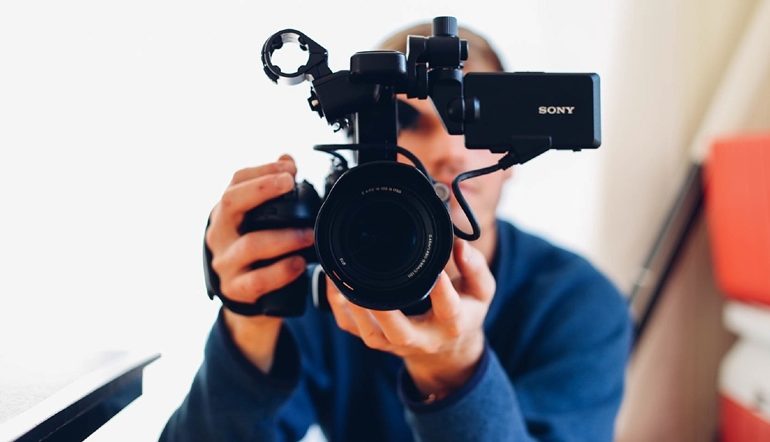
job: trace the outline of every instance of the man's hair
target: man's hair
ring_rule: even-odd
[[[499,72],[506,71],[497,53],[486,39],[477,33],[463,26],[459,26],[458,34],[460,38],[468,41],[469,49],[469,57],[466,63],[472,64],[474,69],[485,70],[489,69],[478,69],[482,64],[490,67],[492,71]],[[427,22],[411,26],[401,30],[392,35],[379,44],[377,49],[399,51],[406,54],[406,43],[408,35],[428,36],[432,36],[432,24]]]

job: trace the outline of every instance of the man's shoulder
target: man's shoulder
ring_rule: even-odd
[[[628,308],[625,298],[614,284],[586,258],[535,234],[526,231],[506,221],[498,220],[498,252],[493,267],[499,288],[497,295],[502,296],[498,303],[509,309],[523,309],[547,322],[564,315],[563,320],[584,321],[613,319],[623,322],[627,322]]]
[[[631,339],[631,324],[627,302],[615,285],[584,257],[536,235],[524,231],[505,221],[499,225],[501,254],[497,263],[501,285],[493,300],[485,327],[491,345],[513,382],[524,413],[540,414],[544,408],[555,412],[573,412],[579,409],[590,410],[597,416],[604,410],[609,420],[613,417],[622,395],[624,368],[629,354]]]
[[[545,283],[558,289],[565,285],[578,284],[588,282],[599,283],[611,286],[617,292],[615,287],[604,274],[582,255],[550,241],[536,234],[524,230],[508,221],[498,220],[498,242],[493,271],[501,278],[509,280],[517,285],[524,285],[536,283]],[[558,276],[560,280],[553,280]]]

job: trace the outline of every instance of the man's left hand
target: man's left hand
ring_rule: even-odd
[[[421,393],[440,399],[462,386],[472,375],[482,355],[484,348],[483,322],[494,293],[496,284],[482,253],[463,240],[455,239],[453,256],[459,275],[452,281],[444,270],[430,294],[433,309],[422,315],[408,317],[398,310],[390,311],[379,311],[362,308],[348,301],[327,277],[327,296],[338,326],[342,329],[362,339],[368,347],[392,353],[403,358],[407,370]]]

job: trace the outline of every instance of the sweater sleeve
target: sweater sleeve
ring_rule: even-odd
[[[412,428],[416,441],[527,441],[532,440],[527,432],[518,402],[512,386],[495,353],[489,346],[485,345],[484,351],[475,372],[463,387],[437,402],[426,404],[419,402],[417,390],[406,370],[402,370],[399,381],[399,388],[401,397],[406,406],[406,418]]]
[[[283,325],[278,338],[274,363],[269,373],[265,374],[247,360],[232,339],[220,312],[206,343],[204,360],[195,377],[188,395],[168,421],[160,437],[160,441],[206,441],[215,440],[232,441],[249,440],[272,441],[299,440],[315,420],[313,408],[304,391],[300,374],[300,361],[297,344],[287,326]]]
[[[510,352],[502,354],[487,345],[475,372],[463,387],[437,402],[425,404],[416,401],[416,388],[406,372],[401,371],[399,387],[407,418],[416,440],[425,442],[432,441],[612,441],[615,419],[622,397],[625,366],[629,351],[631,331],[627,305],[615,289],[596,277],[591,283],[572,285],[565,295],[544,314],[533,345],[523,350],[526,355],[520,364],[510,364]]]

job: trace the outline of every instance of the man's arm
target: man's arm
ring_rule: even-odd
[[[498,353],[487,344],[478,367],[466,384],[441,400],[426,404],[408,372],[402,372],[399,382],[401,396],[406,406],[406,414],[417,439],[423,441],[511,440],[608,441],[613,439],[614,421],[622,398],[624,371],[630,345],[630,323],[625,302],[613,286],[581,259],[579,272],[563,275],[572,281],[563,285],[562,293],[542,297],[542,303],[553,303],[538,324],[536,334],[523,361],[514,371],[504,364],[507,355]]]
[[[299,439],[307,428],[306,421],[312,421],[312,410],[303,396],[303,388],[298,388],[300,367],[297,346],[281,318],[240,316],[226,309],[222,309],[207,342],[204,361],[197,374],[187,398],[171,418],[162,435],[162,440],[272,440],[279,438]],[[240,227],[246,212],[293,189],[296,166],[291,156],[282,155],[278,161],[237,171],[210,216],[205,236],[205,245],[211,251],[210,270],[218,275],[220,295],[234,302],[254,304],[260,297],[286,286],[305,272],[305,260],[299,256],[280,257],[313,245],[312,229],[276,229],[252,231],[241,234]],[[296,399],[285,406],[301,418],[277,429],[276,415],[279,408],[291,397]],[[271,264],[254,269],[251,264],[267,260],[277,260]]]
[[[509,306],[503,316],[524,321],[528,329],[525,337],[518,332],[502,336],[495,335],[496,347],[512,354],[494,351],[483,331],[482,322],[496,285],[480,253],[465,242],[458,241],[453,255],[461,277],[453,282],[443,273],[430,295],[433,309],[423,317],[409,318],[398,311],[369,311],[349,302],[331,286],[326,290],[339,327],[360,337],[367,346],[401,356],[405,367],[399,382],[400,391],[415,438],[422,441],[513,440],[571,440],[608,441],[612,439],[614,420],[622,395],[624,370],[629,348],[630,332],[627,306],[618,291],[584,259],[567,254],[548,256],[537,267],[538,274],[524,290],[528,303]],[[512,360],[516,351],[525,353],[518,361]]]
[[[473,375],[460,389],[437,401],[426,402],[406,370],[402,371],[399,378],[399,393],[406,408],[406,417],[417,441],[526,441],[533,440],[528,433],[517,399],[510,382],[491,348],[486,345],[480,361]]]
[[[308,394],[301,384],[299,355],[297,346],[287,326],[283,325],[279,334],[272,363],[269,372],[263,372],[238,349],[220,311],[207,341],[204,361],[197,373],[188,396],[168,421],[160,438],[161,441],[255,440],[268,441],[299,440],[315,420],[314,411],[307,400],[301,400],[301,396]],[[291,422],[278,418],[279,407],[286,416],[286,407],[292,417]]]

